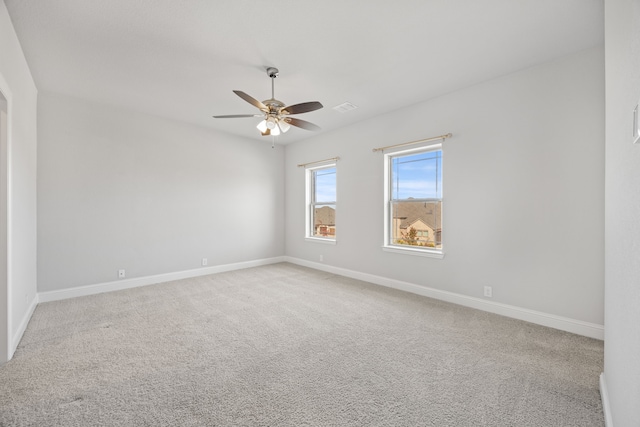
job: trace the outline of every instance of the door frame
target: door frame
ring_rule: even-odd
[[[13,355],[12,334],[11,287],[10,272],[10,194],[10,153],[12,106],[12,97],[8,85],[0,73],[0,365],[10,360]]]

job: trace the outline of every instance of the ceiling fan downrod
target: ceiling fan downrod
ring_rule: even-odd
[[[273,67],[268,67],[266,71],[268,75],[271,79],[272,92],[272,96],[271,99],[275,99],[274,92],[274,82],[275,78],[279,76],[279,71],[277,68]]]

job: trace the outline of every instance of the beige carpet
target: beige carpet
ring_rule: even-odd
[[[603,367],[603,343],[598,341],[285,263],[39,305],[13,359],[0,368],[0,426],[471,426],[604,426],[597,379]]]

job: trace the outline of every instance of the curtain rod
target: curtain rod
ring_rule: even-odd
[[[383,147],[375,148],[374,147],[373,152],[382,151],[386,149],[404,146],[415,144],[419,143],[432,141],[442,139],[443,141],[447,138],[448,138],[452,137],[452,133],[442,135],[438,136],[419,140],[409,142],[393,145]]]
[[[316,161],[300,164],[296,165],[299,167],[303,167],[314,164],[326,162],[331,161],[338,161],[339,159],[339,157],[332,157],[334,158],[330,158],[322,160]]]

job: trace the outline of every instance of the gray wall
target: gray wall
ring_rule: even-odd
[[[118,269],[125,269],[127,278],[132,278],[201,268],[201,258],[207,258],[211,266],[268,258],[284,255],[283,234],[283,147],[271,148],[269,141],[252,141],[177,122],[51,94],[39,96],[38,231],[38,290],[42,292],[115,281]]]
[[[328,133],[286,147],[286,252],[289,256],[315,262],[322,256],[328,265],[481,298],[484,284],[493,287],[493,301],[601,325],[603,321],[604,243],[604,54],[601,47],[487,82],[400,110],[387,113],[336,132]],[[449,133],[455,135],[443,144],[444,197],[443,234],[445,258],[441,260],[383,252],[383,155],[371,152],[373,148]],[[295,164],[339,156],[338,171],[337,244],[333,246],[304,241],[304,171]]]
[[[36,300],[36,156],[37,143],[36,118],[37,91],[4,3],[0,1],[0,88],[8,101],[8,117],[9,125],[8,142],[9,170],[7,178],[8,208],[8,247],[3,252],[9,255],[7,267],[8,277],[0,279],[0,309],[2,336],[0,363],[12,355],[26,325]]]
[[[605,330],[605,382],[609,395],[614,427],[640,426],[640,221],[640,142],[634,145],[631,141],[632,110],[640,98],[640,0],[605,0],[606,85],[606,189]]]

